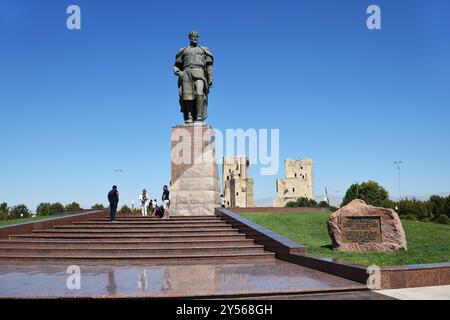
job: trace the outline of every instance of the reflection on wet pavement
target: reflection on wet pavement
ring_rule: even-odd
[[[306,292],[347,289],[359,289],[363,285],[328,274],[282,261],[277,260],[272,263],[260,264],[164,266],[86,266],[80,265],[81,271],[81,290],[69,290],[66,285],[67,279],[72,275],[65,272],[68,266],[36,265],[0,265],[0,297],[33,297],[37,298],[52,297],[85,297],[106,298],[129,297],[186,297],[242,294]]]

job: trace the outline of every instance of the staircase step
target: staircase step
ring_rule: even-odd
[[[173,215],[169,218],[174,220],[181,219],[189,219],[193,220],[198,219],[220,219],[220,217],[213,215],[209,215],[189,216],[173,216]],[[158,217],[154,217],[138,215],[134,215],[126,216],[116,215],[116,219],[147,219],[162,220]],[[109,215],[102,217],[105,219],[109,219]]]
[[[6,254],[14,254],[35,256],[36,255],[49,256],[77,256],[81,255],[86,256],[103,256],[114,255],[118,258],[131,255],[148,256],[184,255],[207,254],[230,254],[259,253],[264,252],[264,247],[255,245],[246,246],[224,247],[210,246],[212,247],[196,247],[186,248],[182,247],[168,248],[151,246],[153,247],[141,247],[117,248],[106,248],[96,245],[90,245],[83,248],[65,248],[49,246],[45,248],[34,248],[30,247],[24,248],[2,248],[2,252]]]
[[[164,230],[160,229],[152,230],[146,230],[146,229],[134,231],[135,230],[86,230],[82,231],[74,230],[62,230],[56,229],[54,230],[33,230],[32,233],[34,235],[72,235],[76,236],[81,235],[101,235],[124,236],[145,236],[149,237],[163,235],[201,235],[205,234],[214,235],[233,235],[239,232],[237,229],[208,229],[192,230],[188,229],[182,230]]]
[[[139,239],[146,240],[150,239],[157,240],[201,240],[199,239],[208,240],[224,239],[231,240],[241,239],[246,238],[244,234],[235,233],[229,234],[200,234],[194,233],[194,235],[182,235],[178,234],[170,235],[143,235],[135,234],[127,235],[97,234],[80,235],[74,234],[51,234],[47,235],[43,234],[23,235],[16,235],[10,236],[11,239],[15,239],[19,238],[26,239],[34,239],[38,238],[51,239],[116,239],[123,241],[128,239],[132,239],[136,240]]]
[[[58,226],[47,230],[33,230],[31,234],[11,235],[8,240],[0,240],[0,261],[27,261],[53,263],[59,262],[92,263],[107,263],[122,264],[144,262],[151,265],[194,264],[212,264],[273,262],[276,254],[264,251],[264,246],[255,244],[254,240],[250,239],[226,222],[215,216],[171,217],[169,220],[138,216],[119,217],[115,223],[108,223],[108,217]]]
[[[121,264],[141,262],[154,265],[165,264],[209,264],[218,263],[222,264],[231,263],[238,263],[273,262],[275,258],[275,254],[270,252],[235,254],[192,254],[184,255],[180,254],[174,255],[164,255],[166,256],[156,255],[149,256],[143,255],[122,255],[119,260],[116,255],[74,255],[70,256],[54,255],[33,255],[14,253],[6,253],[0,252],[0,260],[7,260],[12,262],[19,261],[24,261],[61,262],[66,263],[70,262],[100,263],[100,262]]]
[[[186,231],[191,230],[195,231],[208,230],[217,230],[221,229],[226,230],[231,230],[233,226],[224,224],[219,225],[207,226],[201,225],[197,226],[181,225],[154,225],[146,226],[141,224],[137,225],[126,226],[113,224],[104,224],[106,225],[94,226],[81,226],[77,225],[57,226],[54,227],[54,230],[68,231],[72,231],[76,230],[81,231],[89,231],[93,230],[106,231],[115,231],[120,230],[127,231],[166,231],[164,230],[173,231]]]
[[[5,248],[45,248],[49,246],[61,248],[83,248],[87,246],[101,246],[104,248],[118,248],[151,247],[163,247],[168,248],[177,247],[175,248],[183,247],[187,248],[194,247],[209,247],[213,246],[220,247],[233,247],[250,245],[254,245],[254,240],[251,239],[241,238],[234,240],[223,239],[211,240],[158,240],[150,240],[152,239],[139,240],[121,239],[123,240],[109,239],[103,240],[99,239],[93,240],[89,239],[85,240],[79,239],[42,239],[38,238],[32,239],[27,239],[17,238],[12,240],[0,240],[0,249]]]
[[[86,222],[75,222],[71,225],[59,226],[56,227],[66,227],[70,226],[85,227],[113,227],[122,228],[136,226],[150,227],[171,226],[175,227],[180,226],[180,227],[187,226],[211,227],[214,226],[232,226],[224,221],[190,221],[188,222],[184,221],[180,221],[164,220],[160,222],[154,221],[141,221],[143,222],[135,221],[117,221],[114,223],[110,223],[106,221],[98,222],[92,222],[94,221]]]
[[[210,216],[200,216],[198,217],[170,217],[169,219],[165,219],[145,217],[128,217],[116,218],[116,221],[138,221],[136,222],[147,221],[163,222],[172,221],[183,221],[187,222],[192,221],[223,221],[220,217]],[[109,217],[105,218],[103,218],[93,219],[89,221],[100,222],[107,222],[109,221]]]

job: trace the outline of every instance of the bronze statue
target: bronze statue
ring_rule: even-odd
[[[174,68],[174,72],[178,77],[178,83],[181,111],[183,113],[185,123],[202,122],[207,118],[208,92],[212,86],[213,72],[213,56],[210,50],[206,47],[198,46],[199,33],[195,30],[189,33],[190,45],[179,50],[176,56]]]

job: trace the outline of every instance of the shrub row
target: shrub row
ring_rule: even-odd
[[[296,208],[297,207],[319,208],[329,208],[331,212],[337,210],[337,208],[330,205],[326,201],[322,201],[318,203],[313,199],[308,198],[304,197],[300,197],[295,201],[293,201],[286,203],[286,207]]]
[[[31,211],[23,204],[17,205],[13,207],[8,207],[7,203],[1,203],[0,206],[0,220],[15,219],[26,218],[31,217]]]
[[[391,208],[397,211],[401,219],[406,219],[426,222],[431,221],[442,224],[450,224],[450,195],[446,197],[435,195],[431,196],[428,200],[423,201],[415,199],[402,199],[398,201],[393,201],[389,199],[389,195],[387,191],[375,181],[369,181],[359,184],[352,184],[347,190],[342,202],[341,207],[349,203],[355,199],[360,199],[371,205],[380,207]],[[312,199],[304,198],[300,198],[295,201],[287,203],[285,207],[327,207],[328,203],[324,201],[318,203]],[[330,207],[331,211],[337,208]]]
[[[60,202],[53,203],[43,202],[38,205],[36,209],[36,216],[46,216],[58,213],[64,213],[83,210],[77,202],[73,202],[64,206]],[[0,203],[0,220],[27,218],[31,217],[32,215],[31,211],[23,204],[18,205],[13,207],[8,207],[8,204],[4,202],[5,203]],[[96,204],[92,206],[92,209],[100,210],[106,209],[103,204]]]
[[[44,216],[51,215],[57,213],[61,213],[75,211],[79,211],[83,210],[77,202],[73,202],[64,206],[60,203],[59,202],[53,203],[43,202],[38,205],[36,211],[37,216]]]
[[[119,213],[123,214],[132,213],[141,213],[141,209],[137,208],[131,209],[133,208],[129,208],[127,205],[123,205],[119,210]]]
[[[368,181],[361,184],[354,184],[350,186],[345,195],[341,206],[343,206],[355,199],[363,199],[367,204],[377,206],[395,209],[398,213],[400,218],[425,222],[430,221],[443,224],[450,224],[450,195],[446,197],[435,195],[431,196],[428,200],[422,201],[414,198],[410,199],[402,199],[398,201],[393,201],[389,199],[389,196],[387,191],[375,181]]]

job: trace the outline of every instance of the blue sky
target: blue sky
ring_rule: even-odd
[[[13,205],[23,202],[33,209],[41,201],[80,202],[85,208],[97,202],[106,203],[106,194],[113,183],[118,185],[124,202],[136,201],[140,191],[145,186],[152,196],[160,198],[161,186],[170,181],[170,127],[181,122],[175,77],[172,73],[175,52],[188,43],[187,33],[194,28],[200,30],[200,43],[209,47],[215,55],[215,82],[210,97],[208,123],[221,130],[229,128],[280,128],[280,159],[313,157],[316,194],[323,194],[325,185],[331,194],[343,194],[352,182],[373,179],[380,183],[394,196],[398,195],[397,176],[393,161],[402,159],[402,194],[418,196],[435,193],[447,193],[450,189],[450,125],[450,4],[447,0],[413,1],[349,0],[211,1],[202,3],[204,7],[183,12],[189,2],[169,1],[1,0],[0,5],[0,200]],[[277,176],[259,176],[258,165],[251,168],[257,198],[275,196],[275,178],[285,176],[282,162]],[[82,13],[82,30],[69,31],[66,27],[66,8],[71,4],[80,5]],[[371,4],[380,5],[382,14],[382,30],[368,30],[366,8]],[[114,173],[119,168],[125,172]]]

